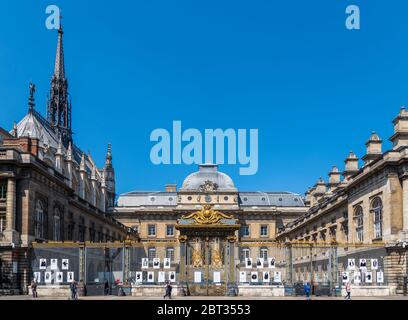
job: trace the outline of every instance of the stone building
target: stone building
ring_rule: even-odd
[[[402,293],[403,276],[407,274],[408,209],[408,111],[403,107],[393,122],[394,126],[394,133],[390,139],[393,145],[392,150],[382,151],[382,141],[374,131],[366,142],[366,153],[361,158],[363,163],[360,168],[358,157],[351,151],[345,160],[345,167],[342,173],[336,166],[330,171],[327,184],[321,177],[306,193],[306,204],[311,207],[305,214],[281,228],[277,235],[278,241],[290,243],[297,245],[313,243],[317,246],[312,252],[307,248],[294,249],[294,278],[299,281],[310,280],[310,260],[313,259],[312,267],[315,271],[311,274],[316,278],[328,268],[324,264],[328,244],[336,245],[340,272],[349,272],[346,259],[353,258],[378,261],[386,276],[385,282],[390,293]]]
[[[106,161],[103,167],[97,167],[90,154],[86,154],[74,143],[72,135],[71,108],[68,91],[68,83],[65,73],[63,43],[63,32],[61,28],[58,32],[58,45],[54,73],[52,77],[47,109],[47,120],[35,110],[35,86],[31,83],[27,115],[8,132],[0,128],[0,289],[4,293],[9,293],[25,291],[32,276],[30,269],[30,245],[34,242],[62,241],[77,242],[104,242],[124,240],[128,236],[134,238],[135,234],[114,219],[107,212],[114,206],[115,192],[115,176],[110,145],[106,155]]]

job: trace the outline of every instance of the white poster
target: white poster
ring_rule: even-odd
[[[277,283],[281,283],[281,272],[277,271],[275,272],[274,273],[274,282]]]
[[[45,273],[45,283],[50,284],[52,281],[52,273],[48,271],[46,272]]]
[[[149,262],[148,258],[142,258],[142,269],[145,269],[149,267]]]
[[[269,283],[270,279],[269,273],[270,272],[267,271],[263,272],[263,282],[265,283]]]
[[[67,282],[70,283],[74,282],[74,272],[67,272]]]
[[[174,271],[170,271],[169,274],[169,281],[171,282],[175,282],[176,280],[176,272]]]
[[[36,283],[40,283],[41,281],[41,272],[34,272],[34,279]]]
[[[63,272],[56,272],[56,276],[55,281],[57,283],[62,283],[63,281]]]
[[[359,271],[355,271],[357,272],[354,272],[354,284],[360,284],[361,282],[361,273]]]
[[[143,281],[143,272],[139,271],[137,271],[136,274],[135,282],[138,284],[142,283]]]
[[[252,268],[252,259],[250,258],[246,258],[245,260],[245,264],[246,268]]]
[[[213,274],[213,282],[216,283],[221,283],[221,273],[218,271],[214,271]]]
[[[258,272],[254,271],[256,272],[251,272],[251,282],[254,283],[258,282]]]
[[[154,281],[154,272],[148,272],[147,275],[147,282],[149,283],[153,283]]]
[[[263,268],[264,260],[263,258],[258,258],[257,261],[256,265],[258,269],[259,268]]]
[[[171,259],[169,258],[164,258],[164,268],[166,269],[170,269],[171,265]]]
[[[355,259],[348,259],[348,270],[355,270]]]
[[[247,281],[247,276],[245,271],[240,271],[240,282],[242,283],[246,283]]]
[[[276,258],[272,257],[268,259],[269,263],[268,264],[269,268],[275,268],[275,259]]]
[[[69,270],[69,259],[62,259],[62,268],[60,269],[65,270]]]
[[[363,269],[363,271],[367,269],[367,260],[365,259],[360,259],[359,266],[362,271]]]
[[[160,283],[164,283],[165,281],[165,272],[163,271],[159,271],[158,276],[158,282]]]
[[[348,283],[350,279],[349,278],[349,272],[343,272],[342,277],[342,282],[344,283]]]
[[[365,274],[365,282],[368,283],[372,283],[373,281],[373,275],[371,271],[367,271]]]
[[[378,271],[376,275],[376,282],[379,283],[384,283],[384,275],[383,271]]]
[[[47,268],[47,260],[45,259],[40,259],[40,263],[39,268],[41,270],[46,270]]]
[[[373,270],[377,270],[378,268],[378,259],[371,259],[371,269]]]
[[[154,258],[153,261],[153,268],[158,269],[160,268],[160,258]]]
[[[201,283],[201,273],[202,272],[196,271],[194,273],[194,282],[197,283]]]
[[[58,259],[51,259],[50,266],[52,271],[53,270],[58,270]]]

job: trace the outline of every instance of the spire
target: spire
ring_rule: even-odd
[[[31,114],[34,110],[35,102],[34,93],[35,95],[36,86],[31,81],[29,87],[29,92],[30,92],[28,105],[29,107],[29,111]]]
[[[80,171],[86,171],[85,168],[85,155],[83,152],[82,154],[80,166]]]
[[[18,129],[16,121],[14,121],[13,125],[13,129],[12,133],[13,137],[17,138],[18,136]]]
[[[106,163],[105,161],[106,167],[108,167],[112,166],[112,158],[111,145],[109,142],[108,147],[108,148],[106,156]]]
[[[59,138],[59,139],[57,151],[56,155],[62,155],[63,153],[63,148],[62,139],[60,135]]]
[[[47,119],[52,127],[61,135],[64,146],[66,147],[72,139],[71,112],[71,103],[68,91],[68,82],[66,78],[63,41],[63,31],[61,23],[58,32],[58,38],[56,56],[53,76],[52,77],[49,97],[47,105]]]
[[[68,146],[67,153],[67,159],[68,161],[72,161],[72,144],[70,141]]]

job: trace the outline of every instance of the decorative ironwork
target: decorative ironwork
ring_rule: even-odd
[[[205,205],[201,210],[182,217],[182,220],[188,220],[192,219],[194,220],[196,224],[204,225],[213,224],[218,224],[224,219],[231,220],[229,219],[234,219],[232,215],[227,215],[221,212],[215,210],[209,205]]]

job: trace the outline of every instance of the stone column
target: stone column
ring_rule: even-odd
[[[403,230],[406,232],[408,232],[408,178],[407,178],[403,180],[402,186],[403,188],[402,193],[403,211]]]
[[[6,220],[7,224],[6,231],[10,231],[15,230],[16,210],[16,183],[14,178],[10,178],[8,179],[7,190],[6,211]]]

